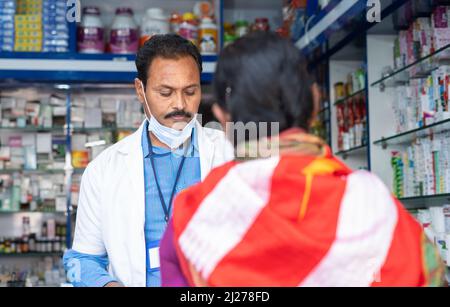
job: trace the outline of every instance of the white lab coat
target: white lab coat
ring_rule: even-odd
[[[144,228],[145,216],[145,196],[143,155],[141,145],[142,131],[145,121],[136,132],[114,145],[108,148],[89,164],[83,175],[81,184],[73,249],[78,252],[94,255],[103,255],[107,252],[110,263],[110,274],[126,286],[146,287],[146,254]],[[197,132],[201,172],[201,178],[204,179],[211,169],[233,159],[233,151],[223,132],[218,130],[203,128],[197,121]]]

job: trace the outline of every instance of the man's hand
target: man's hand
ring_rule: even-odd
[[[124,287],[121,283],[115,282],[111,282],[107,284],[106,283],[105,287]]]

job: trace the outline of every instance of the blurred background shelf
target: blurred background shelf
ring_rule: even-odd
[[[0,211],[0,215],[4,215],[19,214],[49,214],[64,215],[68,212],[64,211],[33,211],[25,210],[21,210],[19,211]]]
[[[342,157],[345,159],[350,156],[355,155],[361,155],[366,153],[367,151],[367,145],[364,145],[360,146],[348,149],[349,150],[344,150],[336,152],[335,155],[338,156]]]
[[[365,94],[366,90],[367,89],[362,89],[357,91],[352,94],[345,97],[337,100],[334,104],[335,106],[338,105],[339,105],[349,100],[350,99],[359,95]]]
[[[405,197],[399,198],[399,201],[402,202],[407,209],[420,209],[432,207],[439,207],[446,203],[450,203],[450,194],[440,194],[436,195],[431,195],[417,196]]]
[[[380,85],[386,87],[395,87],[396,85],[403,84],[407,82],[412,79],[419,79],[424,78],[430,75],[432,71],[436,69],[440,66],[442,61],[450,61],[450,44],[445,46],[426,56],[419,59],[412,63],[401,68],[395,70],[391,72],[387,75],[376,81],[371,84],[372,87]]]
[[[437,133],[450,130],[450,118],[445,120],[441,121],[422,127],[396,134],[389,137],[383,138],[374,142],[375,145],[380,145],[384,146],[393,145],[406,144],[411,143],[418,138],[422,138],[430,136]]]
[[[137,74],[134,60],[136,55],[124,55],[102,54],[97,55],[72,53],[52,53],[30,52],[0,52],[0,79],[3,79],[1,83],[13,83],[20,80],[22,82],[34,82],[38,79],[40,82],[59,83],[132,83]],[[211,83],[217,60],[217,56],[210,55],[206,56],[202,56],[203,64],[203,73],[201,77],[202,82],[207,83]]]
[[[64,133],[65,130],[64,127],[42,127],[32,126],[28,126],[26,127],[0,127],[0,131],[6,131],[25,132],[47,132]]]
[[[63,252],[34,252],[32,253],[10,253],[8,254],[4,253],[0,253],[0,258],[25,258],[44,257],[61,257],[63,256]]]

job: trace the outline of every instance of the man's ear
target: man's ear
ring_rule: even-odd
[[[145,95],[143,88],[142,88],[143,86],[140,80],[141,79],[135,78],[134,83],[137,97],[141,104],[145,104],[144,103],[145,100],[143,95]]]
[[[214,103],[212,107],[212,111],[216,119],[217,119],[224,129],[225,129],[227,121],[228,122],[230,122],[231,118],[230,114],[222,109],[217,103]]]

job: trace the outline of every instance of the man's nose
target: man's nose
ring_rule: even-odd
[[[184,95],[181,93],[179,93],[177,94],[172,106],[175,109],[180,110],[184,110],[186,106],[186,101]]]

